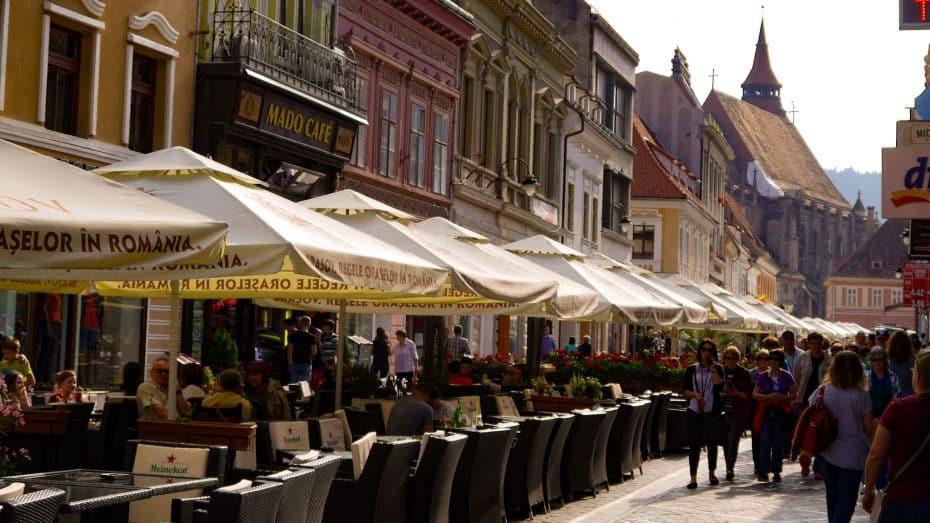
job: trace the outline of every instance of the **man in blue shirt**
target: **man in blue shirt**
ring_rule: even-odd
[[[558,347],[557,341],[555,339],[551,334],[551,329],[548,325],[544,326],[543,335],[541,343],[541,352],[543,357],[556,350]]]

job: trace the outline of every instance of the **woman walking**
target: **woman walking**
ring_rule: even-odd
[[[760,451],[759,438],[760,434],[752,422],[755,418],[755,414],[757,411],[757,404],[750,393],[750,406],[751,410],[749,426],[751,431],[752,454],[754,467],[753,475],[758,477],[760,460],[759,455]],[[768,371],[768,366],[769,350],[765,348],[766,344],[764,339],[763,346],[755,355],[756,367],[750,371],[750,380],[754,387],[758,380],[758,376]],[[779,347],[776,344],[775,348]]]
[[[729,346],[724,352],[724,385],[721,394],[723,402],[723,408],[729,420],[724,448],[726,471],[726,481],[734,481],[734,468],[738,452],[740,440],[749,420],[750,412],[749,400],[753,392],[753,385],[750,378],[750,371],[739,365],[741,354],[740,350],[735,346]]]
[[[925,349],[917,355],[912,381],[915,394],[893,401],[884,412],[878,425],[866,466],[862,503],[866,511],[870,512],[876,509],[874,505],[876,483],[881,469],[887,464],[889,468],[889,476],[894,481],[887,489],[882,514],[884,522],[891,523],[926,522],[930,512],[930,500],[927,495],[930,490],[930,476],[926,472],[930,467],[930,445],[925,445],[925,441],[930,435],[930,387],[930,350]],[[907,468],[901,471],[908,462]]]
[[[719,480],[715,475],[719,426],[722,403],[720,393],[722,389],[724,372],[722,366],[717,363],[717,347],[711,340],[705,339],[698,347],[698,361],[687,368],[683,380],[683,395],[691,400],[686,414],[686,426],[689,449],[689,463],[691,479],[687,489],[697,489],[697,471],[702,447],[706,445],[708,458],[709,480],[711,485],[719,485]]]
[[[872,415],[872,401],[866,389],[866,380],[861,363],[857,355],[844,351],[835,356],[828,369],[825,384],[813,392],[808,399],[808,405],[814,405],[822,398],[824,404],[837,420],[837,437],[826,450],[819,454],[823,470],[829,523],[848,523],[853,515],[858,495],[858,489],[864,468],[869,441],[875,430],[875,425]]]
[[[769,368],[767,372],[760,374],[755,385],[753,396],[757,403],[757,408],[753,424],[759,435],[759,455],[758,480],[764,482],[769,480],[768,475],[771,471],[775,482],[781,482],[782,461],[784,445],[784,427],[793,412],[790,403],[789,392],[794,383],[794,379],[791,373],[781,368],[785,358],[783,349],[774,349],[769,356]]]
[[[373,372],[377,373],[380,378],[385,378],[389,371],[389,340],[385,330],[381,327],[377,327],[375,338],[372,345],[372,361],[371,368]]]
[[[900,396],[908,396],[914,393],[911,377],[911,369],[913,368],[915,359],[913,345],[908,335],[903,331],[897,331],[892,334],[887,343],[888,363],[889,370],[894,373],[899,378],[901,386]]]

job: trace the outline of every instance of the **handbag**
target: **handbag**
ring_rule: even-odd
[[[922,443],[903,466],[896,473],[884,490],[876,490],[869,521],[871,523],[878,523],[882,521],[882,516],[884,501],[889,489],[892,485],[917,459],[922,453],[930,441],[930,433],[925,438]]]
[[[814,456],[824,452],[836,438],[838,432],[837,419],[825,404],[824,400],[825,384],[819,388],[818,396],[815,403],[807,407],[802,413],[796,426],[792,440],[792,458],[796,458],[802,451],[807,455]]]

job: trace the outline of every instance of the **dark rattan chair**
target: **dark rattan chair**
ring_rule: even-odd
[[[226,475],[228,460],[228,449],[224,446],[204,445],[144,440],[127,440],[124,453],[123,468],[124,471],[131,471],[136,457],[136,452],[138,445],[142,444],[156,446],[174,448],[194,448],[209,449],[206,472],[206,477],[217,477],[219,487],[223,485]]]
[[[601,411],[574,411],[575,419],[562,453],[562,496],[571,502],[574,498],[576,493],[585,492],[596,496],[594,477],[594,458],[597,438],[605,412]]]
[[[0,502],[0,523],[50,523],[56,521],[59,508],[65,498],[65,492],[59,489],[51,488],[23,494]]]
[[[409,468],[419,449],[419,444],[416,440],[391,442],[376,442],[371,449],[368,459],[358,479],[338,477],[333,479],[325,507],[323,521],[337,521],[368,522],[372,521],[401,523],[406,521],[406,490]]]
[[[649,404],[644,422],[643,434],[640,443],[640,453],[642,461],[647,461],[651,453],[652,432],[653,422],[659,398],[657,393],[648,392],[640,396],[641,399],[649,402]]]
[[[315,470],[315,478],[313,487],[310,497],[306,515],[305,523],[321,523],[323,520],[324,510],[330,489],[334,478],[342,461],[340,457],[329,455],[320,458],[307,465]]]
[[[545,503],[543,483],[546,451],[550,443],[553,430],[558,425],[558,419],[551,418],[531,418],[520,422],[520,430],[510,454],[507,465],[505,487],[505,505],[508,515],[533,517],[532,506]]]
[[[498,427],[486,429],[465,431],[468,439],[455,475],[452,490],[455,494],[450,503],[449,519],[453,522],[491,522],[498,523],[505,518],[504,503],[504,480],[508,458],[517,425],[512,422],[509,427]]]
[[[632,449],[633,432],[635,428],[635,421],[631,420],[634,410],[631,404],[625,403],[618,403],[618,413],[614,421],[610,434],[606,457],[606,468],[608,479],[612,483],[623,482],[627,471],[624,467],[625,463],[629,463],[626,448]]]
[[[610,439],[610,434],[613,428],[615,420],[619,412],[619,407],[611,407],[605,409],[605,416],[599,428],[595,448],[593,464],[593,478],[595,489],[602,485],[609,491],[609,483],[607,469],[607,450]]]
[[[441,523],[448,521],[450,500],[453,479],[467,440],[465,435],[451,434],[444,437],[430,437],[427,441],[426,447],[414,473],[408,480],[407,497],[407,522],[426,523],[432,522]]]
[[[274,521],[278,523],[305,523],[312,492],[314,488],[316,470],[311,468],[297,468],[295,469],[287,470],[268,476],[259,476],[255,481],[262,482],[280,482],[284,488]]]
[[[645,424],[651,404],[650,402],[644,401],[633,403],[634,410],[638,410],[636,428],[634,434],[633,445],[631,449],[631,464],[633,469],[638,469],[641,475],[643,474],[642,467],[643,460],[642,459],[641,448],[645,430]]]
[[[246,490],[235,492],[214,491],[211,495],[207,511],[207,523],[267,523],[272,515],[276,513],[285,489],[283,484],[275,482],[256,484]]]
[[[563,508],[565,503],[561,486],[562,456],[565,444],[575,420],[575,416],[571,414],[560,414],[556,416],[558,422],[552,433],[551,440],[547,448],[544,461],[543,482],[546,510],[550,511],[553,501],[558,500]]]
[[[365,410],[373,413],[377,414],[377,418],[373,418],[373,422],[376,424],[373,430],[379,434],[385,434],[386,432],[382,406],[378,403],[365,403]]]
[[[650,448],[653,456],[660,457],[664,454],[666,449],[668,416],[669,402],[672,394],[670,391],[658,392],[658,402],[654,416],[652,421],[651,440]]]
[[[242,405],[239,404],[233,407],[218,408],[199,406],[193,410],[192,418],[194,421],[222,423],[240,423],[242,420]]]
[[[361,437],[370,432],[375,432],[379,434],[384,434],[383,427],[383,418],[380,412],[374,412],[351,408],[346,408],[344,411],[351,432],[356,438]]]

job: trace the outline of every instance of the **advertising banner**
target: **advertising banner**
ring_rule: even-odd
[[[882,217],[886,219],[891,218],[925,218],[930,216],[930,173],[928,173],[928,161],[930,161],[930,144],[882,148]]]

